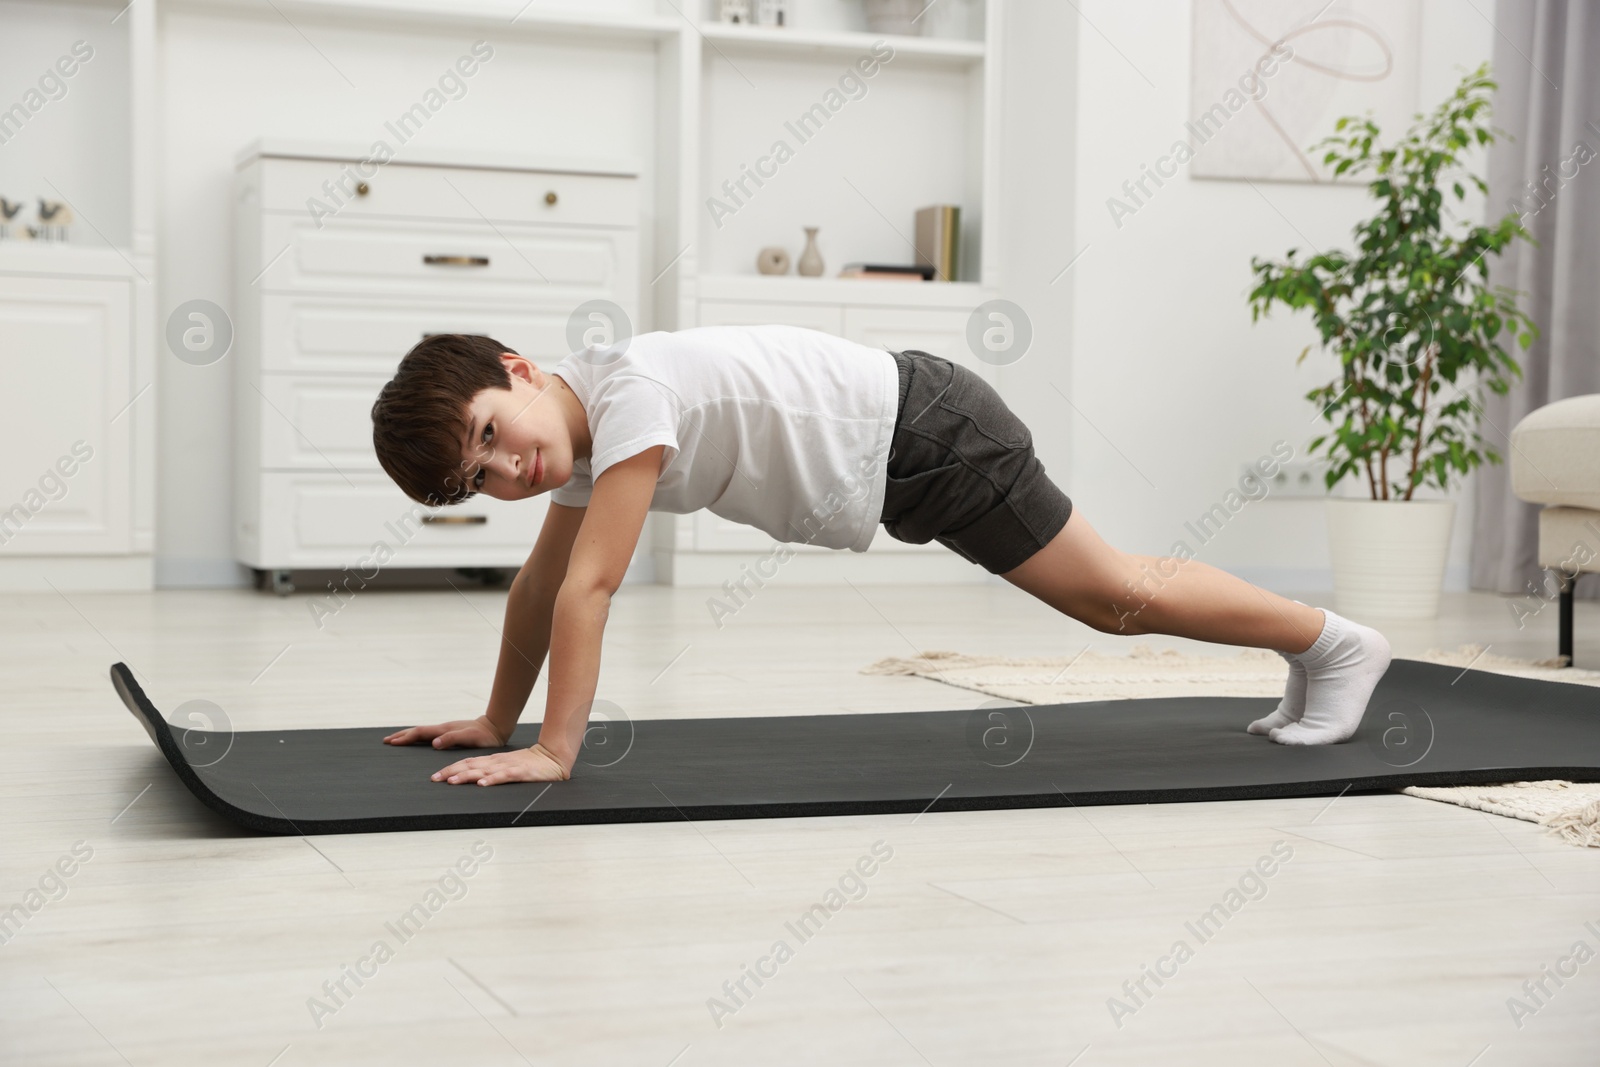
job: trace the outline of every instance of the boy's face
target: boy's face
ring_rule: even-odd
[[[469,427],[462,441],[461,471],[478,492],[497,499],[512,500],[535,496],[565,484],[571,478],[573,457],[572,441],[555,379],[521,356],[506,352],[500,357],[511,377],[511,390],[485,389],[476,394],[467,411]]]

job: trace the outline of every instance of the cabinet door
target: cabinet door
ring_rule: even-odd
[[[699,325],[756,325],[777,324],[804,327],[840,336],[844,328],[841,306],[834,304],[806,304],[717,301],[701,301],[700,306]]]
[[[0,277],[0,394],[10,399],[0,432],[0,554],[124,553],[131,550],[130,484],[132,480],[131,445],[131,284],[123,281]]]
[[[771,550],[775,539],[758,528],[728,520],[707,510],[693,512],[694,546],[697,551],[729,551],[750,552]],[[825,553],[833,550],[822,546],[796,542],[788,544],[790,551],[804,553]]]
[[[968,344],[966,333],[970,312],[958,309],[859,307],[847,307],[844,311],[844,337],[864,344],[895,351],[918,349],[967,367],[993,385],[997,382],[997,367],[976,358]]]

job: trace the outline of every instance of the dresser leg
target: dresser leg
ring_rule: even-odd
[[[1573,643],[1574,590],[1576,582],[1576,575],[1567,575],[1563,569],[1560,573],[1560,589],[1558,635],[1558,651],[1563,666],[1572,667],[1574,658]]]

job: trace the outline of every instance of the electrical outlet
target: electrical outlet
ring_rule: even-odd
[[[1340,495],[1337,487],[1331,494],[1325,487],[1326,462],[1302,460],[1280,463],[1273,477],[1267,480],[1270,487],[1269,497],[1284,498],[1313,498],[1318,499]],[[1260,478],[1260,472],[1251,464],[1241,466],[1241,472]]]

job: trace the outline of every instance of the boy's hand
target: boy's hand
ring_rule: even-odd
[[[432,775],[433,781],[445,781],[451,784],[469,784],[473,782],[483,786],[520,781],[537,782],[564,781],[570,779],[570,772],[558,758],[538,743],[531,748],[465,759],[444,768]]]
[[[485,715],[473,720],[460,720],[434,725],[414,727],[398,731],[383,738],[385,744],[408,745],[431,740],[433,748],[442,749],[456,747],[499,747],[506,744],[507,739],[501,736]]]

